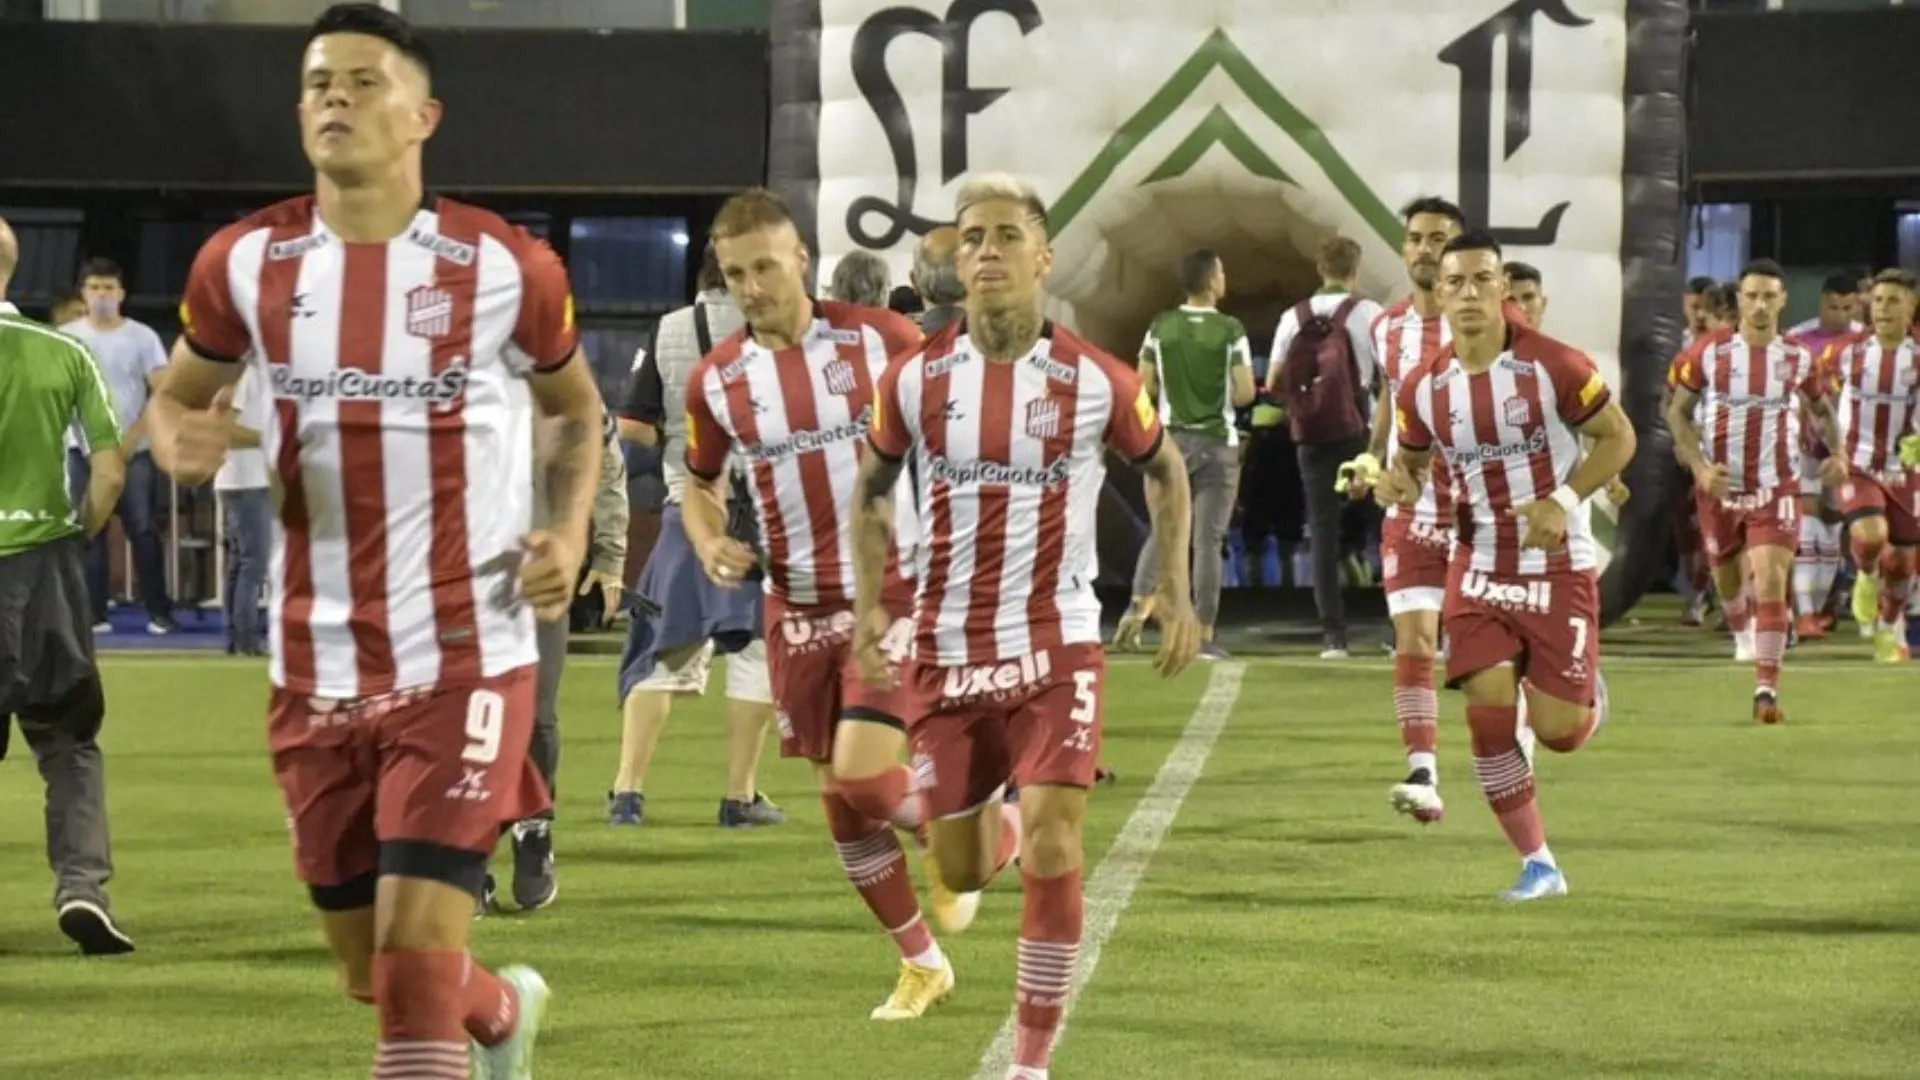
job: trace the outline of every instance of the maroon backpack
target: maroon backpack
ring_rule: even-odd
[[[1315,314],[1309,301],[1301,301],[1293,310],[1299,326],[1283,359],[1281,390],[1294,443],[1304,445],[1331,444],[1365,436],[1369,430],[1366,402],[1367,388],[1361,384],[1346,323],[1358,300],[1347,296],[1330,314]]]

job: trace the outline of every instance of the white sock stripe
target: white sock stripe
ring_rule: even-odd
[[[1517,749],[1493,758],[1474,757],[1474,766],[1477,779],[1486,796],[1491,799],[1505,798],[1522,792],[1532,778],[1532,770],[1524,755]]]
[[[904,853],[897,840],[889,830],[864,840],[850,843],[837,843],[836,848],[847,876],[857,885],[864,885],[883,880],[896,865],[904,863]]]

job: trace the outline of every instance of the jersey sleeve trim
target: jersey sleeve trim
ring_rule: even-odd
[[[182,337],[188,347],[197,357],[210,362],[225,364],[233,364],[242,362],[244,356],[230,355],[207,347],[192,334],[183,332]]]

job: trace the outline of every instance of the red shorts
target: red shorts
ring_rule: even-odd
[[[884,723],[904,729],[908,715],[901,690],[874,688],[861,678],[853,652],[855,617],[850,606],[795,606],[768,594],[765,611],[767,667],[781,741],[781,756],[820,763],[832,761],[836,723],[843,717]],[[894,623],[883,646],[898,665],[911,639],[911,621],[898,603],[886,604]]]
[[[1875,515],[1886,517],[1890,542],[1901,546],[1920,545],[1920,494],[1920,473],[1910,472],[1898,477],[1891,474],[1874,475],[1852,469],[1840,490],[1843,511],[1847,522]]]
[[[534,728],[536,668],[528,665],[469,685],[421,687],[353,701],[313,698],[275,688],[269,704],[269,743],[274,767],[290,816],[297,873],[310,886],[338,886],[378,870],[381,842],[422,842],[491,855],[505,825],[550,808],[551,796],[528,754]]]
[[[916,706],[910,726],[915,767],[930,817],[951,817],[984,804],[1009,780],[1020,786],[1056,785],[1092,788],[1101,744],[1105,653],[1099,644],[1076,644],[1001,662],[967,667],[940,667],[909,658],[901,682]]]
[[[1443,617],[1450,641],[1447,663],[1447,686],[1457,688],[1478,672],[1512,661],[1519,676],[1547,695],[1577,704],[1592,704],[1599,661],[1600,609],[1596,575],[1589,571],[1507,577],[1468,569],[1469,557],[1454,559]]]
[[[1385,519],[1381,544],[1384,585],[1390,617],[1416,611],[1439,612],[1443,606],[1452,546],[1452,530],[1431,525],[1414,523],[1409,516],[1404,514]]]
[[[1766,546],[1782,547],[1790,552],[1798,550],[1801,512],[1796,491],[1783,488],[1747,494],[1730,494],[1724,501],[1697,490],[1695,496],[1705,552],[1711,565],[1716,568],[1735,561],[1745,550]]]

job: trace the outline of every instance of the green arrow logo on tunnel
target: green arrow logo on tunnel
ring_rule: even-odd
[[[1298,109],[1220,29],[1216,29],[1149,100],[1111,136],[1090,165],[1065,189],[1053,206],[1051,232],[1062,233],[1146,137],[1165,124],[1213,70],[1222,71],[1266,117],[1288,134],[1389,247],[1399,246],[1402,224],[1332,144],[1325,131]],[[1169,179],[1187,172],[1212,146],[1219,145],[1256,175],[1290,183],[1292,178],[1221,108],[1215,107],[1180,145],[1150,174],[1146,182]]]

